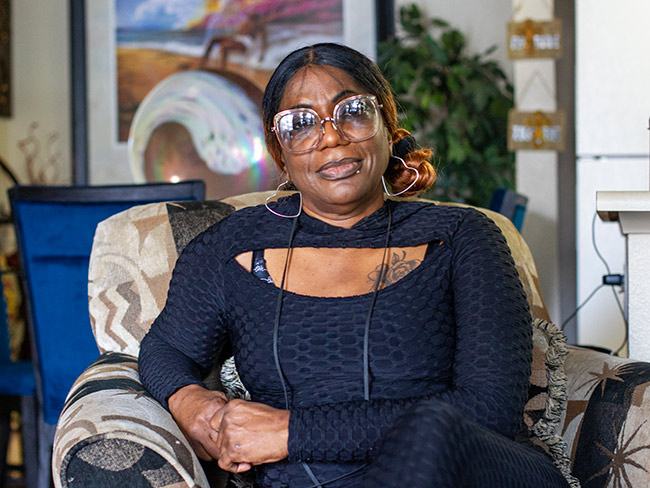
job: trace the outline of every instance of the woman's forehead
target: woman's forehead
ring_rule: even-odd
[[[344,71],[335,67],[324,65],[312,65],[302,68],[292,76],[287,84],[281,102],[283,108],[289,105],[304,103],[308,103],[312,100],[325,97],[334,97],[340,93],[347,94],[359,94],[365,92],[354,80],[351,76]]]

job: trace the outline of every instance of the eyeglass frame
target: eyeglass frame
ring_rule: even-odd
[[[375,136],[379,130],[379,124],[373,134],[365,138],[352,141],[345,136],[338,127],[334,117],[327,116],[323,118],[314,110],[310,108],[303,107],[299,108],[288,109],[278,112],[273,119],[274,123],[270,130],[275,133],[279,144],[285,150],[293,154],[305,154],[315,150],[322,141],[325,133],[324,124],[329,120],[339,136],[349,142],[362,142]],[[297,110],[301,110],[313,113],[320,122],[318,131],[319,135],[314,145],[308,149],[299,151],[292,150],[284,146],[280,137],[278,128],[278,122],[280,118]],[[347,97],[336,103],[332,112],[334,115],[341,104],[352,100],[366,98],[370,100],[378,110],[380,117],[383,104],[378,103],[377,96],[369,94],[360,94]]]

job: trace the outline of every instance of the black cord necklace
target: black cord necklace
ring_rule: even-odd
[[[378,295],[387,270],[386,259],[389,246],[390,233],[392,222],[392,209],[388,205],[388,219],[385,242],[380,269],[374,285],[371,301],[364,328],[363,347],[363,374],[364,400],[369,402],[370,398],[369,346],[369,333],[372,316]],[[293,241],[298,227],[298,218],[294,218],[289,237],[282,277],[277,300],[273,332],[273,349],[274,361],[282,386],[285,402],[285,409],[289,411],[289,403],[286,379],[281,366],[278,350],[278,341],[279,329],[286,278]],[[365,467],[364,465],[336,478],[322,482],[318,480],[307,463],[301,462],[302,466],[314,484],[306,488],[321,488],[325,485],[341,479],[357,472]]]
[[[285,378],[280,363],[278,351],[278,340],[279,326],[284,292],[284,288],[292,244],[297,230],[298,222],[298,218],[296,217],[293,222],[290,233],[284,267],[276,305],[276,311],[273,332],[273,352],[275,365],[282,385],[285,402],[285,409],[289,411],[289,404]]]
[[[364,400],[370,401],[370,385],[369,362],[369,333],[372,315],[380,288],[386,274],[388,266],[386,263],[386,258],[389,245],[390,232],[392,221],[392,211],[390,206],[388,206],[388,221],[386,233],[386,238],[384,247],[379,275],[375,283],[370,307],[368,313],[364,330],[363,355],[363,369],[364,391]]]

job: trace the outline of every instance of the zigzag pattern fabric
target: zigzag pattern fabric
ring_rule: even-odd
[[[193,237],[234,210],[232,206],[218,202],[183,202],[179,203],[159,203],[134,207],[104,221],[98,225],[93,244],[92,259],[90,264],[88,289],[90,318],[97,343],[102,352],[115,351],[138,356],[140,342],[164,305],[173,268],[179,253]]]

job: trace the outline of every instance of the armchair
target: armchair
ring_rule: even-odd
[[[68,396],[57,426],[53,455],[54,485],[60,488],[130,486],[173,487],[210,487],[199,461],[169,413],[146,392],[139,382],[137,367],[138,344],[164,304],[171,272],[178,254],[192,237],[236,209],[265,202],[269,193],[254,193],[213,202],[159,203],[131,208],[100,223],[97,228],[90,261],[88,294],[92,326],[101,355],[76,381]],[[650,364],[611,356],[591,350],[566,345],[562,334],[551,324],[541,295],[535,266],[526,243],[509,220],[500,214],[484,210],[502,228],[512,252],[533,313],[534,349],[530,393],[524,419],[536,445],[549,452],[568,477],[570,471],[584,487],[633,486],[650,486],[650,426],[646,423],[650,410],[650,400],[645,400],[645,392],[650,382]],[[246,397],[231,361],[227,361],[213,377],[213,386],[224,388],[231,397]],[[232,479],[233,486],[246,486],[247,479]]]

